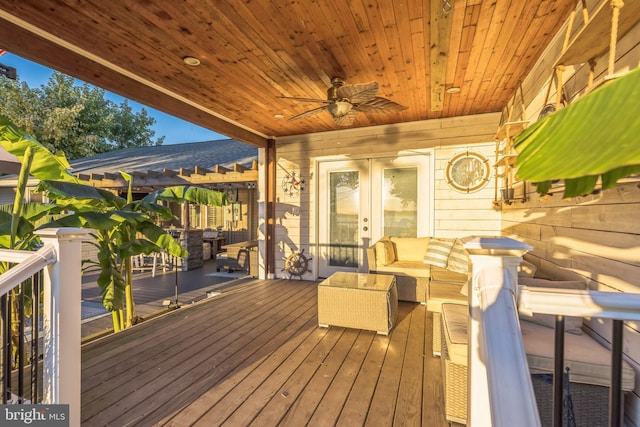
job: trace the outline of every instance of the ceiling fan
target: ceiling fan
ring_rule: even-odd
[[[371,113],[389,113],[401,111],[407,108],[388,99],[376,96],[379,88],[377,81],[363,84],[346,85],[342,79],[338,78],[333,78],[331,82],[332,86],[327,91],[327,99],[304,98],[280,96],[279,98],[288,99],[296,101],[323,103],[324,105],[297,115],[286,121],[292,121],[320,113],[325,110],[331,114],[335,123],[340,126],[351,126],[358,112]]]

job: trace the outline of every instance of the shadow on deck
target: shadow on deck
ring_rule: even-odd
[[[240,282],[237,287],[217,297],[175,311],[122,332],[85,345],[82,350],[82,421],[85,426],[128,425],[233,425],[306,425],[445,426],[440,359],[431,356],[431,316],[422,305],[403,302],[399,304],[398,324],[388,337],[365,331],[335,327],[327,329],[317,327],[317,283],[304,281],[246,279]]]

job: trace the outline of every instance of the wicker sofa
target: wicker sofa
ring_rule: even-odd
[[[417,302],[426,304],[428,299],[428,291],[430,284],[443,284],[454,286],[458,289],[468,280],[468,261],[465,254],[462,261],[456,259],[456,269],[449,266],[455,264],[451,254],[454,247],[461,248],[461,243],[455,239],[448,239],[424,237],[409,238],[405,237],[384,237],[367,249],[367,256],[369,272],[379,274],[390,274],[395,276],[399,300]]]

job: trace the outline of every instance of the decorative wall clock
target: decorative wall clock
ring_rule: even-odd
[[[446,169],[446,180],[450,187],[460,192],[469,193],[477,191],[484,187],[488,183],[490,175],[490,168],[488,159],[480,154],[466,151],[451,158],[448,163]]]

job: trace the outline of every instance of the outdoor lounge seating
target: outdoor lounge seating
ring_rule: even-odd
[[[576,425],[585,426],[599,426],[607,424],[608,412],[608,398],[611,368],[611,352],[582,331],[582,319],[567,317],[565,321],[565,367],[569,369],[569,388]],[[468,341],[467,336],[468,314],[468,304],[443,303],[440,307],[442,316],[441,331],[443,368],[446,418],[450,421],[466,424],[467,412],[467,365]],[[551,315],[539,315],[529,316],[520,314],[520,324],[528,363],[536,396],[537,403],[543,426],[551,425],[551,386],[554,364],[554,331],[555,317]],[[586,286],[582,282],[568,281],[553,281],[520,277],[520,283],[530,286],[578,288]],[[631,391],[634,387],[634,371],[628,363],[623,362],[622,379],[622,391]]]
[[[367,256],[370,273],[391,274],[396,277],[398,292],[398,299],[402,301],[411,301],[426,304],[428,299],[428,290],[430,281],[438,284],[443,283],[454,286],[460,287],[468,280],[468,274],[463,269],[456,271],[448,268],[449,258],[457,239],[445,239],[425,237],[408,238],[394,237],[384,237],[367,249]],[[465,269],[467,261],[465,256]]]

